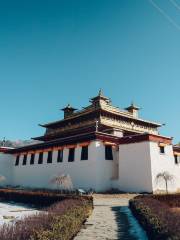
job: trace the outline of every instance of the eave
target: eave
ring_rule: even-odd
[[[178,145],[174,145],[173,147],[173,151],[176,152],[180,153],[180,146]]]
[[[93,108],[89,108],[85,110],[78,111],[74,113],[70,116],[65,119],[63,119],[56,121],[45,124],[39,124],[39,126],[47,128],[53,127],[65,122],[67,122],[82,116],[87,115],[94,112],[94,113],[99,111],[101,109],[99,108],[95,109]]]
[[[161,127],[162,125],[162,124],[151,121],[144,120],[140,118],[135,118],[135,117],[124,114],[123,115],[120,111],[119,113],[117,112],[110,111],[107,109],[102,109],[102,111],[112,114],[116,116],[122,117],[123,119],[127,119],[132,121],[137,122],[142,124],[143,123],[156,127]]]
[[[87,115],[91,113],[106,112],[124,119],[127,120],[127,119],[133,122],[133,121],[142,124],[140,125],[144,124],[149,125],[155,127],[161,127],[162,125],[162,124],[150,121],[145,120],[138,118],[136,118],[125,112],[118,111],[114,111],[110,110],[107,108],[98,108],[96,109],[92,109],[89,111],[84,110],[79,114],[76,113],[69,117],[65,119],[60,120],[46,124],[40,124],[41,128],[42,127],[48,128],[53,127],[53,128],[61,124],[62,123],[67,122],[82,116]]]
[[[10,150],[11,150],[15,148],[7,147],[0,147],[0,153],[6,153]]]
[[[78,127],[73,129],[68,130],[64,130],[64,131],[58,133],[46,134],[42,136],[31,138],[34,140],[44,141],[48,141],[50,140],[59,138],[59,139],[67,136],[71,136],[85,133],[86,134],[95,131],[96,129],[95,123],[82,127]],[[103,132],[106,130],[114,129],[112,128],[114,127],[110,127],[106,125],[99,123],[98,131]]]
[[[95,140],[99,140],[111,142],[117,144],[118,144],[120,138],[113,135],[100,132],[94,132],[96,131],[85,134],[81,134],[63,138],[50,141],[42,143],[26,146],[10,150],[6,153],[10,153],[15,154],[28,151],[45,149],[50,147],[63,146],[69,144],[82,143],[80,142]]]
[[[162,143],[168,144],[172,144],[172,139],[174,138],[170,137],[166,137],[166,136],[151,134],[145,133],[143,134],[139,134],[123,137],[119,139],[119,144],[126,144],[142,142],[148,141]]]

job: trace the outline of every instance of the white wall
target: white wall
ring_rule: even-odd
[[[169,182],[169,190],[172,191],[176,191],[179,189],[180,191],[180,164],[175,164],[175,160],[174,158],[172,145],[166,145],[165,148],[165,154],[161,154],[159,151],[158,143],[152,142],[150,143],[151,149],[150,147],[151,155],[151,159],[152,177],[153,191],[160,190],[165,190],[165,184],[162,180],[162,182],[157,182],[156,179],[157,174],[161,173],[165,171],[169,172],[170,174],[174,176],[174,180],[171,182]]]
[[[170,191],[174,191],[180,188],[180,164],[176,165],[174,159],[172,147],[171,145],[165,147],[165,154],[160,154],[159,151],[158,143],[152,142],[144,142],[128,144],[123,144],[119,146],[119,152],[117,149],[113,149],[113,160],[105,160],[105,147],[102,141],[92,141],[89,146],[89,156],[88,160],[80,160],[81,156],[81,148],[79,145],[75,150],[75,162],[68,162],[69,149],[64,149],[63,156],[63,162],[57,162],[57,151],[53,151],[53,162],[48,164],[47,161],[47,153],[44,154],[43,164],[38,164],[38,152],[35,156],[35,161],[34,165],[30,165],[30,153],[28,156],[26,165],[22,165],[23,155],[20,158],[20,162],[18,166],[15,166],[15,156],[7,154],[0,153],[0,175],[4,175],[7,181],[0,183],[0,185],[8,185],[29,187],[36,188],[52,188],[57,187],[50,183],[51,179],[56,175],[61,174],[69,174],[73,182],[74,188],[82,188],[87,190],[91,188],[97,191],[105,191],[114,188],[127,192],[150,192],[165,188],[165,183],[157,184],[155,180],[158,173],[166,171],[174,175],[174,183],[170,184],[169,187]],[[117,174],[119,170],[119,175],[117,180],[112,179]]]
[[[43,164],[38,164],[38,152],[35,156],[35,161],[34,165],[30,165],[30,155],[28,155],[27,161],[27,165],[22,165],[23,155],[20,158],[20,162],[18,166],[15,166],[15,161],[14,159],[13,168],[14,175],[13,182],[14,186],[34,187],[43,188],[54,188],[50,181],[55,175],[60,174],[69,174],[72,180],[74,188],[82,188],[87,190],[91,188],[97,191],[103,191],[107,190],[111,188],[111,180],[113,172],[113,161],[105,160],[105,152],[103,143],[99,141],[92,141],[89,146],[88,150],[89,152],[89,156],[88,160],[80,160],[81,156],[81,146],[76,147],[75,152],[75,162],[68,162],[68,156],[69,150],[65,148],[63,154],[63,162],[57,162],[57,151],[53,151],[53,162],[48,164],[47,161],[47,153],[44,153]]]
[[[5,177],[5,181],[0,182],[0,186],[2,186],[11,185],[13,180],[13,173],[12,169],[13,167],[12,163],[14,158],[14,156],[9,154],[5,154],[0,152],[0,176],[4,176]]]
[[[141,142],[137,143],[123,144],[119,146],[119,179],[115,181],[113,181],[113,187],[126,192],[152,192],[151,170],[150,153],[150,143],[148,142]]]
[[[96,160],[95,153],[96,155],[95,146],[96,142],[92,142],[89,146],[89,160],[80,160],[81,154],[81,147],[77,147],[75,150],[75,162],[68,162],[68,157],[69,149],[65,148],[63,152],[63,162],[57,162],[57,151],[53,151],[53,158],[52,163],[47,163],[47,153],[44,153],[43,158],[43,164],[38,164],[38,158],[39,154],[36,152],[35,159],[35,163],[32,165],[30,165],[30,155],[28,155],[27,164],[22,166],[23,156],[20,157],[20,162],[19,166],[15,166],[15,162],[13,167],[14,175],[14,185],[26,186],[31,187],[47,188],[51,188],[55,187],[50,183],[51,179],[57,175],[65,174],[69,174],[72,180],[73,184],[75,188],[82,188],[89,189],[90,187],[95,188],[96,184],[96,172],[94,171],[95,167],[95,158]]]
[[[169,172],[170,174],[174,176],[174,180],[168,184],[169,186],[169,191],[175,191],[180,190],[180,164],[175,164],[174,156],[173,151],[172,145],[165,145],[165,154],[161,154],[159,150],[159,146],[157,142],[150,142],[146,141],[146,142],[133,143],[129,144],[124,144],[119,146],[119,179],[113,182],[113,187],[117,188],[123,191],[136,192],[154,192],[158,190],[165,190],[165,185],[164,181],[156,181],[156,175],[165,171]]]
[[[112,188],[112,180],[114,173],[114,165],[116,162],[115,160],[117,152],[113,149],[113,160],[105,160],[105,147],[103,143],[99,141],[98,143],[98,140],[96,146],[97,150],[96,161],[96,167],[95,165],[97,177],[97,185],[96,190],[99,191],[104,191],[108,190]]]

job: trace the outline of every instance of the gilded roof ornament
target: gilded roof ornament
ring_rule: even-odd
[[[140,108],[134,104],[134,101],[132,101],[130,106],[124,109],[127,110],[140,110]]]

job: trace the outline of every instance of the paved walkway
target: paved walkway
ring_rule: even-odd
[[[129,199],[128,197],[116,197],[118,198],[102,196],[94,196],[94,209],[92,214],[74,240],[118,240],[116,239],[129,240],[127,239],[134,240],[140,239],[144,240],[147,239],[146,235],[140,227],[132,215],[128,207],[128,203]]]

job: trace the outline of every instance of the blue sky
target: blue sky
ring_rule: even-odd
[[[158,10],[150,0],[46,0],[33,0],[29,1],[19,0],[0,0],[0,99],[1,105],[0,138],[14,139],[27,139],[41,135],[45,132],[38,124],[60,119],[63,115],[59,109],[70,103],[75,107],[80,108],[87,105],[90,97],[95,96],[101,87],[105,94],[111,98],[114,105],[123,108],[129,105],[132,100],[142,108],[140,115],[143,118],[167,124],[161,131],[162,135],[174,136],[174,142],[180,141],[180,43],[180,0],[153,0],[164,12]]]

